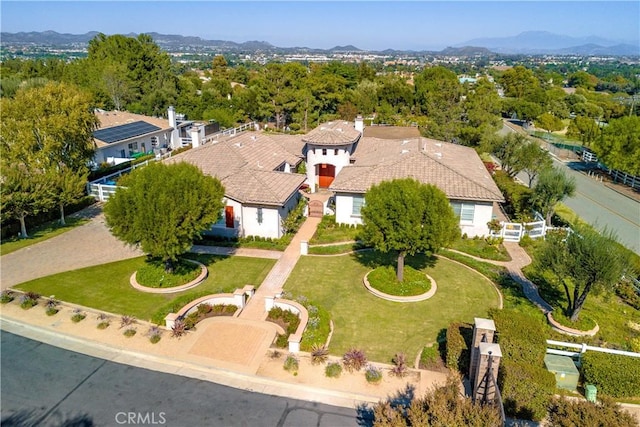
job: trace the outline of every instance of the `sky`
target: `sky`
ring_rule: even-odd
[[[205,39],[241,42],[253,40],[266,41],[278,47],[300,46],[326,49],[339,45],[353,45],[361,49],[373,50],[396,49],[402,50],[439,49],[460,44],[475,38],[514,36],[524,31],[544,31],[576,37],[597,36],[616,41],[637,43],[640,36],[640,1],[492,1],[294,1],[152,1],[2,1],[0,2],[1,28],[2,32],[56,31],[62,33],[81,34],[92,31],[114,34],[153,32],[201,37]]]

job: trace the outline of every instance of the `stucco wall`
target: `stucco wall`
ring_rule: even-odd
[[[170,145],[171,141],[170,142],[171,133],[159,131],[155,133],[149,134],[139,137],[130,139],[123,141],[110,144],[97,150],[95,156],[96,163],[106,162],[109,157],[123,158],[130,158],[133,153],[129,148],[129,144],[136,143],[138,144],[137,152],[143,152],[142,145],[143,143],[145,145],[144,150],[146,152],[153,150],[151,139],[154,136],[158,138],[158,148],[166,147]],[[122,150],[124,150],[124,157],[122,151]]]
[[[306,160],[307,174],[307,182],[310,184],[312,191],[315,191],[315,187],[318,183],[318,178],[315,174],[315,166],[319,164],[330,164],[335,166],[335,177],[339,174],[343,167],[349,165],[352,145],[336,146],[316,146],[311,144],[307,144]],[[323,147],[327,150],[327,154],[323,156],[322,151]],[[338,155],[334,154],[336,149],[338,150]]]
[[[352,215],[353,203],[353,198],[354,194],[342,193],[336,193],[336,222],[340,223],[356,225],[358,224],[362,224],[362,220],[360,216],[356,216]]]

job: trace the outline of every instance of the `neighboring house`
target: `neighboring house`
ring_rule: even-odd
[[[203,145],[172,157],[165,161],[172,163],[184,161],[197,166],[206,174],[218,178],[225,187],[225,207],[221,220],[210,229],[211,234],[230,237],[257,236],[271,238],[280,238],[284,234],[282,224],[291,210],[296,206],[301,196],[299,190],[307,177],[293,172],[302,160],[301,154],[303,145],[297,136],[281,136],[277,140],[266,134],[255,132],[244,132],[232,138],[212,144]]]
[[[147,153],[159,152],[172,146],[171,141],[172,128],[166,119],[150,117],[121,111],[106,111],[98,109],[95,113],[101,125],[93,134],[96,151],[94,161],[96,165],[103,163],[118,164]]]

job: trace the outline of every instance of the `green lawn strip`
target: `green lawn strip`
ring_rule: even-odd
[[[329,255],[344,254],[361,249],[365,248],[364,244],[358,242],[354,243],[349,243],[341,244],[326,246],[310,246],[307,253],[314,255]]]
[[[231,292],[248,284],[258,287],[273,265],[275,260],[258,258],[203,256],[190,255],[191,258],[196,259],[208,266],[209,274],[208,278],[196,288],[173,294],[151,294],[138,291],[131,287],[129,280],[132,273],[144,265],[145,256],[81,269],[49,276],[20,284],[15,288],[25,291],[33,291],[45,296],[53,295],[60,300],[118,314],[132,315],[141,320],[161,319],[165,316],[159,313],[178,297],[185,302],[206,294],[224,292]]]
[[[496,245],[490,245],[485,239],[481,238],[463,239],[461,238],[452,244],[451,248],[471,255],[485,259],[501,261],[509,261],[512,259],[502,244]]]
[[[294,295],[303,295],[329,311],[334,324],[334,332],[330,345],[330,354],[341,355],[351,347],[356,347],[365,351],[370,360],[388,362],[398,352],[405,352],[411,361],[425,344],[436,341],[439,332],[454,320],[472,322],[474,317],[487,317],[487,309],[498,306],[498,299],[492,285],[476,273],[444,259],[432,260],[408,258],[406,264],[420,269],[433,277],[438,285],[438,292],[429,300],[413,303],[399,303],[383,300],[372,295],[364,287],[362,280],[365,274],[379,264],[380,254],[368,251],[355,254],[331,258],[311,257],[302,257],[283,288]],[[426,267],[431,263],[435,263],[435,267]]]
[[[0,246],[0,255],[5,255],[23,248],[52,238],[88,222],[88,219],[82,218],[67,217],[65,226],[60,225],[58,220],[52,221],[46,223],[28,230],[30,235],[29,238],[21,239],[16,237],[3,240]]]
[[[284,251],[291,241],[294,236],[288,234],[278,239],[264,238],[253,236],[249,236],[244,238],[231,240],[210,236],[204,236],[193,243],[197,245],[226,247],[259,249],[268,250]]]
[[[143,267],[137,269],[136,279],[139,284],[143,286],[157,288],[166,288],[180,286],[188,283],[196,279],[201,272],[201,266],[179,259],[173,266],[173,272],[170,274],[165,271],[165,266],[162,260],[158,259],[147,259]]]
[[[587,319],[572,326],[567,318],[563,320],[561,314],[566,306],[566,298],[563,288],[559,285],[554,284],[548,274],[540,274],[532,265],[523,269],[524,274],[537,285],[541,296],[554,307],[554,318],[559,317],[562,323],[576,329],[587,330],[593,326],[588,319],[596,322],[601,330],[593,337],[580,337],[577,341],[595,345],[603,345],[627,350],[631,350],[630,343],[631,339],[640,337],[640,331],[634,330],[629,322],[640,324],[640,311],[624,303],[613,291],[597,292],[591,291],[579,315]],[[571,337],[555,333],[553,338],[569,342]]]

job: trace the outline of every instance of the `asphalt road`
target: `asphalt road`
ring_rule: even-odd
[[[564,168],[568,175],[574,177],[576,181],[576,194],[572,197],[567,199],[563,202],[587,222],[602,230],[606,228],[615,232],[620,242],[640,255],[640,203],[616,192],[582,172],[585,167],[584,163],[580,162],[565,164],[554,160],[555,166]]]
[[[1,336],[2,357],[0,374],[1,426],[65,426],[72,427],[139,425],[154,426],[252,426],[302,427],[307,426],[330,427],[371,425],[369,412],[248,392],[203,381],[118,364],[57,348],[2,331]]]

